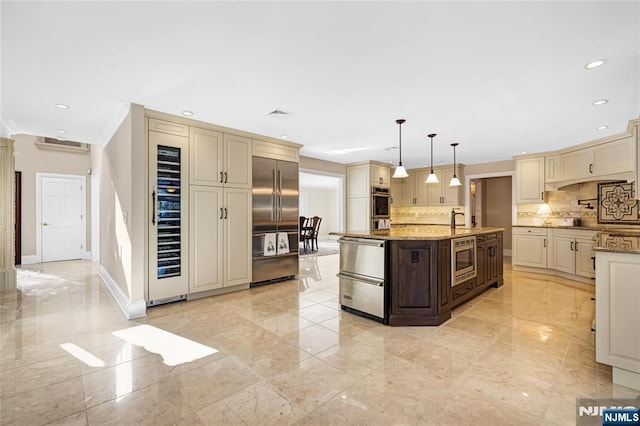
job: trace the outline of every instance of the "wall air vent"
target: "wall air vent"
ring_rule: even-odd
[[[267,115],[274,118],[280,119],[284,119],[289,117],[294,114],[288,112],[276,109],[269,113]]]
[[[41,137],[36,140],[35,144],[37,148],[45,150],[50,150],[74,153],[81,154],[85,154],[89,152],[90,148],[89,144],[80,142],[46,137]]]

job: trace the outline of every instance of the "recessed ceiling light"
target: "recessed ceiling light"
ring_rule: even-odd
[[[585,68],[588,69],[588,70],[597,68],[605,64],[606,61],[602,59],[601,60],[597,60],[589,63],[585,65]]]
[[[593,102],[592,105],[596,106],[601,105],[608,103],[608,100],[606,99],[600,99]]]
[[[289,138],[288,137],[288,135],[282,135],[281,137],[285,139]]]
[[[521,151],[521,154],[526,154],[529,152],[527,151]]]
[[[186,111],[182,111],[182,115],[187,116],[193,116],[194,113],[192,111],[184,110]]]
[[[61,129],[57,129],[56,132],[60,134],[65,134],[68,132],[65,130]]]
[[[602,125],[604,126],[599,126],[595,129],[598,130],[603,130],[608,129],[608,126],[606,125]]]
[[[55,107],[62,109],[68,109],[70,108],[69,105],[57,103],[56,105],[55,103]]]

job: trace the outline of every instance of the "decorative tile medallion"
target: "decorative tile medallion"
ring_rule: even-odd
[[[638,210],[638,202],[635,198],[633,183],[602,183],[598,185],[598,223],[605,224],[640,224],[640,220]]]

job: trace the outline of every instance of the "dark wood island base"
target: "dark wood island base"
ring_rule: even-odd
[[[502,231],[486,234],[476,235],[476,276],[454,287],[451,286],[451,239],[434,241],[424,240],[398,240],[390,241],[389,312],[389,325],[396,326],[427,325],[439,325],[451,318],[451,309],[472,299],[486,290],[489,286],[498,287],[503,286]]]

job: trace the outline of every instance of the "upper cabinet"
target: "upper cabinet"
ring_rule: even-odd
[[[371,189],[372,186],[387,188],[390,186],[390,166],[373,162],[352,164],[347,167],[347,198],[351,198],[370,197]]]
[[[544,202],[545,176],[545,157],[530,157],[530,158],[515,159],[516,183],[516,204],[531,204]]]
[[[226,134],[208,129],[190,127],[189,141],[190,145],[190,184],[222,186],[240,188],[251,188],[252,183],[251,176],[252,140],[245,137]]]
[[[371,164],[370,169],[370,173],[369,180],[371,185],[374,186],[389,187],[391,182],[390,183],[391,175],[391,170],[389,166],[385,165]]]
[[[391,186],[391,193],[393,204],[397,205],[418,206],[455,206],[462,205],[464,199],[463,186],[454,187],[450,187],[449,183],[454,174],[454,167],[442,167],[440,168],[434,168],[434,172],[438,178],[439,183],[435,184],[427,184],[425,182],[430,170],[425,168],[408,170],[409,177],[400,179],[392,179]],[[464,180],[463,170],[464,166],[459,164],[455,173],[460,180]]]

